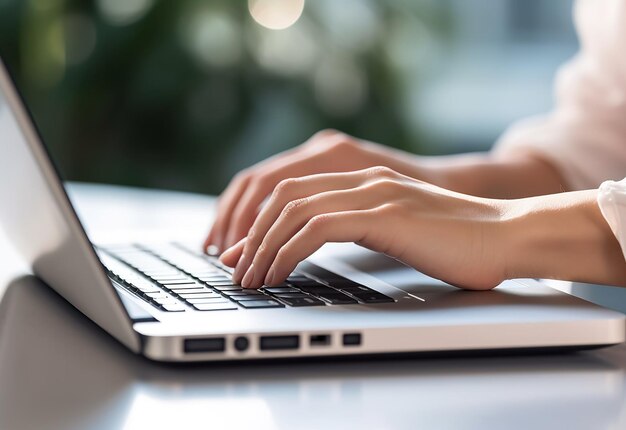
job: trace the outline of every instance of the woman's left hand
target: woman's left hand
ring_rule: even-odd
[[[369,249],[387,254],[426,274],[462,288],[473,289],[489,289],[498,285],[505,277],[505,255],[502,251],[501,220],[506,211],[506,201],[479,198],[453,192],[411,178],[384,167],[376,167],[354,172],[320,174],[285,180],[278,184],[245,238],[222,254],[221,262],[235,268],[233,279],[247,288],[280,284],[295,269],[296,265],[316,251],[326,242],[354,242]]]

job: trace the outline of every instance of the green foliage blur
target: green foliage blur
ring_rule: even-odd
[[[301,18],[287,30],[269,30],[252,19],[247,1],[243,0],[0,0],[0,53],[12,71],[51,152],[65,179],[219,193],[237,170],[300,143],[321,128],[336,128],[369,140],[418,151],[420,132],[403,118],[402,109],[407,104],[405,86],[420,79],[420,53],[432,46],[432,40],[445,34],[446,15],[436,1],[307,0]]]

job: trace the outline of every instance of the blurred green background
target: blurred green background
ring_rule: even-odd
[[[0,0],[0,51],[7,62],[65,179],[218,193],[236,171],[277,152],[299,144],[319,129],[332,127],[366,139],[425,154],[487,149],[506,125],[517,118],[549,109],[551,101],[550,79],[557,66],[576,51],[576,41],[571,26],[571,0],[308,0],[296,24],[282,30],[265,29],[250,15],[256,0],[233,0]],[[278,4],[297,0],[274,0]]]

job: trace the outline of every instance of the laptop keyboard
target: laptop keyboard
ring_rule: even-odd
[[[233,282],[231,277],[232,269],[221,264],[218,259],[188,250],[179,245],[152,247],[137,245],[97,248],[97,252],[111,280],[116,284],[161,310],[168,312],[203,311],[218,311],[244,309],[259,309],[293,307],[388,303],[395,300],[372,289],[313,265],[322,276],[314,278],[308,274],[294,272],[282,285],[262,288],[258,290],[244,289]]]

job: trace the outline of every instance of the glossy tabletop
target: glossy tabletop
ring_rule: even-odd
[[[158,364],[131,354],[32,275],[0,235],[0,429],[305,429],[335,428],[384,429],[626,429],[626,348],[622,345],[601,350],[564,354],[490,357],[391,357],[376,359],[351,358],[339,360],[183,365]],[[212,199],[194,195],[99,186],[73,185],[70,192],[93,239],[119,234],[120,240],[148,238],[156,228],[175,238],[200,241],[209,221]],[[598,301],[626,302],[626,295],[616,288],[574,287],[582,296],[607,291]]]

